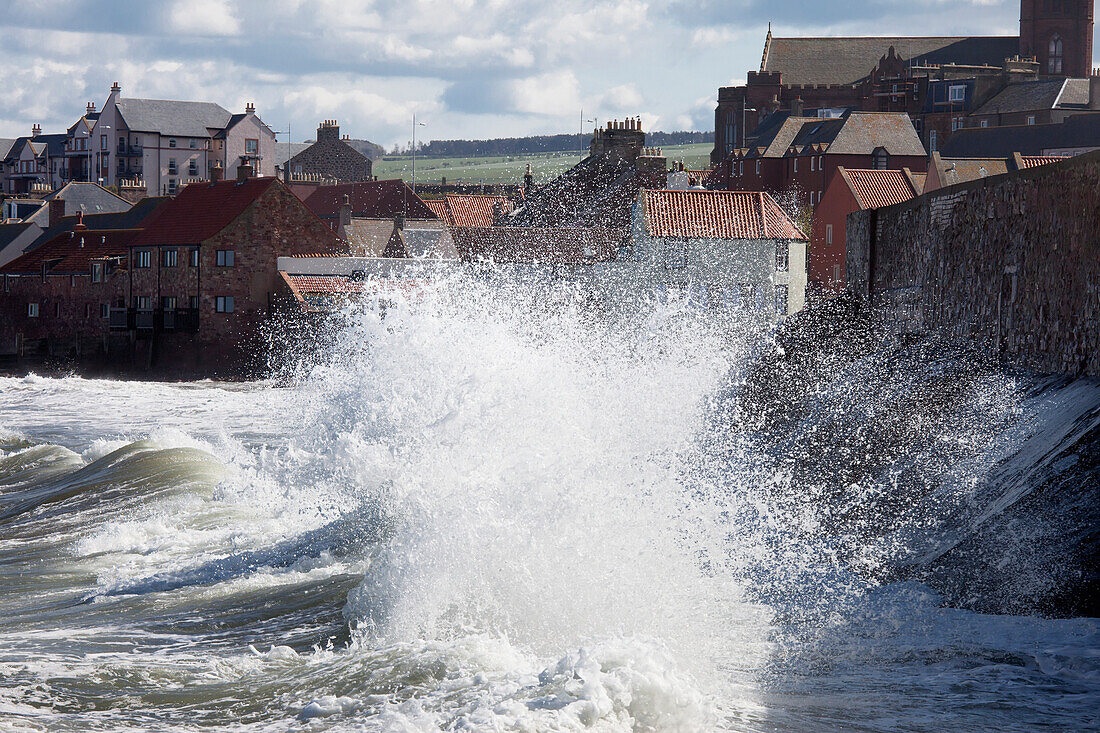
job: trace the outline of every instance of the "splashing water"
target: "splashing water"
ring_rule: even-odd
[[[776,453],[774,443],[737,418],[738,386],[768,340],[768,332],[736,312],[707,317],[681,302],[633,302],[609,312],[567,285],[501,277],[457,278],[385,311],[353,307],[338,316],[318,358],[291,378],[249,385],[120,383],[76,378],[0,380],[0,729],[257,729],[694,731],[698,730],[1027,729],[1042,721],[1078,729],[1094,723],[1100,672],[1095,621],[989,616],[943,608],[931,590],[911,582],[882,583],[875,569],[925,528],[922,513],[879,535],[839,527],[837,502]],[[1025,408],[1009,380],[986,383],[955,414],[1000,414],[1007,432]],[[951,471],[980,471],[974,420],[962,417],[944,434]],[[958,510],[967,481],[956,481],[937,511]],[[905,457],[918,468],[950,474],[924,452]],[[821,396],[820,405],[845,401],[838,390]]]

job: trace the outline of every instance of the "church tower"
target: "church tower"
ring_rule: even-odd
[[[1090,77],[1092,70],[1093,33],[1094,19],[1094,0],[1022,0],[1020,26],[1020,56],[1025,57],[1034,57],[1038,60],[1040,74],[1055,76]]]

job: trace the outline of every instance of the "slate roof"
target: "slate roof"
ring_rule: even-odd
[[[0,268],[0,274],[41,274],[44,266],[50,274],[88,274],[91,261],[111,257],[126,256],[128,247],[139,234],[139,230],[89,230],[60,235]]]
[[[1078,106],[1079,89],[1080,85],[1072,82],[1084,81],[1084,106],[1088,105],[1088,80],[1078,80],[1051,78],[1012,83],[1008,85],[973,113],[974,116],[1027,112],[1060,108],[1065,104],[1071,107]]]
[[[891,156],[912,156],[923,157],[927,154],[910,118],[904,113],[850,111],[839,118],[817,118],[780,115],[778,122],[770,120],[776,113],[765,120],[751,138],[755,146],[737,153],[746,158],[782,158],[794,148],[800,153],[808,146],[821,146],[826,154],[855,155],[867,155],[882,146]]]
[[[445,227],[429,228],[417,228],[407,227],[400,232],[400,237],[405,249],[405,256],[415,258],[430,257],[448,259],[456,259],[459,255],[450,229]]]
[[[1010,168],[1010,159],[1004,158],[990,158],[986,159],[968,158],[946,158],[935,154],[930,161],[931,165],[936,166],[936,171],[941,187],[944,187],[1008,172]]]
[[[959,129],[939,148],[945,157],[1006,157],[1015,152],[1030,156],[1039,155],[1048,149],[1100,148],[1100,114],[1079,114],[1068,117],[1063,123]]]
[[[275,156],[276,164],[282,166],[292,157],[305,150],[313,144],[312,142],[296,143],[283,143],[277,142],[275,145]]]
[[[469,227],[452,229],[452,235],[460,258],[465,261],[490,260],[503,263],[531,263],[575,265],[612,260],[626,238],[622,230],[604,228],[514,227],[502,227],[482,228]]]
[[[273,186],[279,185],[275,178],[251,178],[243,182],[233,181],[221,181],[213,184],[203,183],[185,186],[176,197],[165,203],[147,223],[140,236],[133,242],[133,246],[179,245],[198,245],[224,229]]]
[[[5,250],[11,245],[15,245],[21,236],[27,233],[27,236],[33,237],[35,231],[40,231],[40,229],[36,224],[25,222],[16,222],[18,223],[0,224],[0,262],[4,262],[10,258],[14,259],[13,255],[22,254],[16,250],[5,254]]]
[[[18,140],[17,139],[0,138],[0,160],[6,160],[13,147]]]
[[[923,185],[911,180],[904,170],[885,170],[851,169],[840,167],[838,171],[842,180],[850,189],[861,209],[876,209],[910,200],[922,192],[915,187]]]
[[[436,219],[436,214],[401,180],[365,181],[335,185],[291,186],[291,190],[321,219],[337,218],[345,196],[349,197],[353,216],[367,218],[392,218],[404,212],[407,219]]]
[[[45,196],[46,201],[59,198],[65,201],[64,214],[75,216],[78,211],[86,214],[116,213],[130,210],[133,204],[94,182],[70,182],[57,191]],[[49,208],[48,203],[26,219],[46,229],[49,224]]]
[[[84,215],[82,220],[84,225],[91,230],[140,229],[144,222],[164,203],[171,197],[146,197],[129,209],[118,212]],[[61,218],[54,226],[46,228],[24,251],[30,251],[53,239],[63,232],[72,231],[78,220],[77,215],[68,215]]]
[[[921,64],[1003,65],[1004,59],[1016,56],[1019,51],[1019,37],[860,37],[770,38],[766,41],[761,71],[777,71],[782,73],[782,82],[786,85],[823,84],[852,85],[864,81],[892,45],[902,58]]]
[[[642,194],[643,213],[646,232],[651,236],[659,238],[757,239],[783,239],[806,240],[806,236],[782,210],[769,194],[760,192],[644,190]]]
[[[206,102],[144,99],[136,98],[118,98],[116,102],[118,110],[129,129],[133,131],[156,132],[165,135],[184,137],[206,137],[210,135],[210,131],[223,129],[230,122],[232,115],[218,104]]]

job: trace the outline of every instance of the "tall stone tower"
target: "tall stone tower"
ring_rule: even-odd
[[[1039,61],[1040,74],[1056,76],[1090,77],[1092,69],[1094,11],[1094,0],[1022,0],[1020,26],[1020,54],[1024,57],[1034,57]]]

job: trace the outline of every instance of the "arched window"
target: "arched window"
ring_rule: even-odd
[[[737,146],[736,111],[731,109],[727,111],[725,123],[725,134],[726,150],[727,154],[733,150]]]
[[[1059,34],[1054,34],[1050,39],[1048,47],[1048,73],[1057,74],[1062,73],[1063,67],[1063,42]]]

